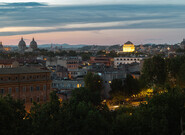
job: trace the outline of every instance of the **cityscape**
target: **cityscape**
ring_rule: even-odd
[[[185,29],[183,21],[185,2],[180,0],[178,2],[174,0],[161,2],[153,0],[149,1],[143,0],[120,0],[107,2],[103,0],[98,1],[68,0],[61,1],[41,0],[36,1],[30,0],[26,2],[21,0],[6,1],[0,2],[0,116],[0,135],[19,135],[23,134],[34,135],[44,134],[49,135],[106,135],[185,135],[185,129]]]

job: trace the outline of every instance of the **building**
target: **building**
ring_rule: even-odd
[[[52,88],[59,90],[74,90],[76,88],[84,87],[84,81],[82,80],[53,80],[52,84]]]
[[[136,63],[140,63],[141,59],[142,60],[144,59],[141,57],[115,57],[114,60],[114,67],[116,68],[121,64],[127,64]]]
[[[88,70],[86,69],[68,69],[69,75],[70,80],[71,79],[78,78],[82,78],[86,75]]]
[[[111,66],[113,62],[113,58],[112,58],[105,56],[98,56],[94,57],[90,57],[90,59],[89,63],[92,64],[96,63],[97,64],[103,64],[107,66]]]
[[[133,43],[129,41],[127,41],[123,46],[123,52],[134,52],[135,51],[135,47]]]
[[[57,94],[60,100],[62,100],[69,99],[71,97],[72,91],[73,90],[77,88],[84,87],[84,81],[82,80],[53,80],[52,87],[54,89],[57,91]]]
[[[78,69],[80,65],[80,63],[82,60],[82,58],[80,57],[75,57],[77,56],[73,57],[72,56],[70,57],[66,57],[52,58],[47,58],[46,63],[47,68],[49,66],[57,66],[57,65],[65,67],[68,69]]]
[[[110,86],[112,82],[113,79],[120,79],[124,80],[126,77],[126,73],[125,69],[115,69],[109,68],[111,69],[105,69],[101,72],[100,72],[97,74],[101,76],[103,80],[103,84],[104,88],[102,92],[102,94],[105,98],[109,98],[110,95],[109,94],[110,90],[111,92],[111,88]]]
[[[26,50],[26,44],[24,40],[23,39],[22,37],[21,40],[20,40],[18,45],[19,51],[23,51]]]
[[[184,38],[180,45],[181,49],[185,49],[185,40]]]
[[[37,49],[37,43],[34,39],[34,37],[30,43],[30,48],[34,49],[33,50]]]
[[[15,60],[8,59],[6,60],[0,60],[0,69],[3,68],[12,68],[19,67],[19,62]]]
[[[43,103],[49,100],[49,95],[52,89],[51,86],[52,82],[51,81],[50,73],[48,70],[44,70],[32,68],[24,67],[20,67],[18,68],[4,68],[0,69],[0,94],[3,96],[7,96],[5,95],[9,94],[15,99],[19,99],[24,101],[25,103],[26,110],[29,110],[33,102]]]

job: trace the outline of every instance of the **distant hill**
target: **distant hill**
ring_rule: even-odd
[[[52,44],[53,47],[56,47],[61,48],[59,47],[66,48],[81,48],[86,46],[90,46],[88,45],[79,44],[81,45],[70,45],[65,43],[63,44]],[[45,44],[41,45],[38,45],[39,48],[50,48],[51,46],[51,44]]]

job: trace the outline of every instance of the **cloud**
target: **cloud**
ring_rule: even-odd
[[[0,36],[16,35],[23,34],[39,33],[44,32],[67,31],[90,31],[94,30],[117,29],[137,29],[160,28],[185,28],[185,16],[184,14],[185,10],[185,6],[179,5],[111,5],[75,6],[53,6],[42,3],[28,2],[30,3],[4,3],[0,5]]]

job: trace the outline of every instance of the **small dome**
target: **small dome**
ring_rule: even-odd
[[[35,49],[37,49],[37,43],[34,39],[33,37],[33,39],[30,43],[30,48]]]
[[[25,50],[26,48],[26,44],[24,40],[23,39],[22,37],[18,45],[18,48],[21,50]]]
[[[183,39],[183,42],[182,40],[181,45],[185,45],[185,39]]]
[[[3,48],[2,42],[0,42],[0,48]]]

